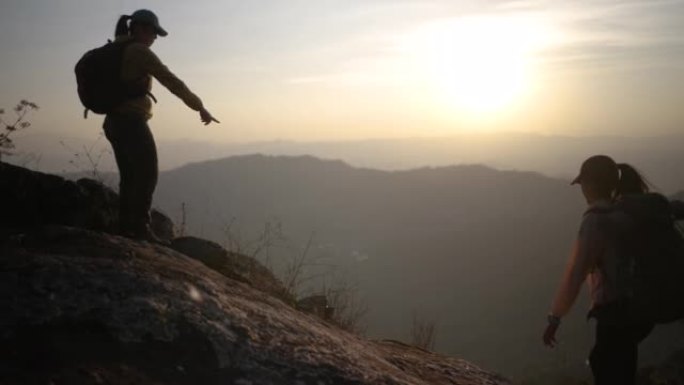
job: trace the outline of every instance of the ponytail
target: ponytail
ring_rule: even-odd
[[[618,170],[621,172],[615,194],[619,196],[627,194],[637,194],[646,193],[650,190],[648,181],[634,168],[628,164],[622,163],[617,165]]]
[[[123,35],[125,36],[129,34],[129,29],[128,22],[131,18],[131,16],[126,15],[122,15],[119,19],[116,25],[115,33],[115,37],[121,36]]]

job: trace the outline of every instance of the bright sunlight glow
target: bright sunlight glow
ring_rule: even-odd
[[[406,40],[406,47],[411,50],[417,64],[416,68],[435,90],[441,102],[453,109],[474,115],[484,116],[499,113],[521,101],[532,87],[535,53],[548,44],[553,35],[552,29],[541,20],[530,17],[512,16],[486,17],[482,16],[442,20],[430,23],[415,31]]]

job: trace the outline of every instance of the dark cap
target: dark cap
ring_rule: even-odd
[[[159,23],[158,17],[151,11],[146,9],[141,9],[134,12],[130,17],[131,21],[153,26],[155,28],[157,35],[162,36],[166,36],[168,35],[167,31],[162,28]]]
[[[612,184],[616,183],[619,179],[619,173],[617,165],[613,159],[605,155],[595,155],[585,160],[582,165],[578,176],[573,180],[571,184],[576,184],[588,181],[593,182],[602,182]]]

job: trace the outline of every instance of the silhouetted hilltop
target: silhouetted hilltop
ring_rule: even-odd
[[[34,172],[0,163],[0,200],[13,214],[0,217],[0,292],[6,293],[0,301],[0,379],[3,384],[344,384],[507,384],[506,380],[486,372],[461,359],[450,358],[392,341],[369,341],[343,331],[315,317],[301,313],[282,300],[280,284],[252,259],[222,251],[218,245],[196,238],[172,238],[170,248],[109,234],[111,221],[106,221],[116,194],[93,181],[70,182],[54,176]],[[64,218],[59,215],[81,209],[89,215]],[[106,204],[94,205],[102,195],[110,197]],[[21,210],[26,210],[28,220],[22,220]],[[248,267],[256,264],[256,276]],[[30,209],[31,197],[37,208]]]

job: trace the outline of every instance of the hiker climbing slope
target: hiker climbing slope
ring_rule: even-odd
[[[597,320],[595,342],[589,361],[596,385],[633,385],[635,381],[639,343],[648,336],[657,323],[665,323],[684,318],[684,242],[674,223],[674,219],[681,219],[681,202],[670,203],[661,194],[651,193],[642,176],[628,164],[616,164],[610,157],[598,155],[589,158],[582,165],[580,174],[572,183],[581,185],[582,192],[589,206],[584,215],[576,242],[558,291],[554,299],[543,338],[545,345],[556,346],[556,333],[562,318],[570,311],[585,280],[589,283],[592,306],[588,316]]]
[[[85,54],[75,69],[79,86],[79,95],[85,107],[97,113],[107,114],[103,126],[105,134],[112,146],[120,174],[120,207],[119,220],[121,234],[130,237],[157,240],[151,229],[149,213],[158,176],[158,162],[155,142],[147,122],[152,116],[152,100],[151,89],[153,77],[179,98],[191,109],[199,112],[200,118],[205,125],[217,121],[207,110],[200,99],[177,77],[163,63],[149,48],[158,36],[166,36],[167,32],[160,26],[157,16],[149,10],[141,9],[128,16],[121,16],[116,26],[115,41]]]

